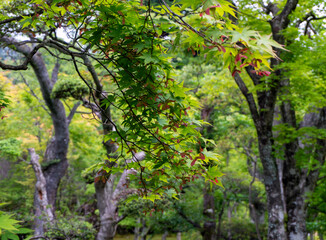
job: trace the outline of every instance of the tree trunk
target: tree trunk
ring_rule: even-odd
[[[221,229],[222,219],[223,215],[226,202],[227,197],[226,192],[226,190],[224,190],[223,193],[224,199],[223,197],[221,209],[218,215],[218,223],[217,230],[216,239],[219,240],[221,237]]]
[[[100,229],[97,235],[97,240],[112,240],[116,233],[117,225],[115,222],[118,213],[117,210],[117,201],[113,200],[113,195],[114,189],[113,191],[114,181],[116,176],[112,174],[106,183],[100,182],[95,182],[96,196],[97,200],[97,204],[100,214]]]
[[[118,211],[118,205],[120,200],[124,198],[131,193],[133,193],[133,190],[128,189],[127,185],[128,185],[129,180],[128,176],[131,174],[135,174],[135,170],[129,169],[131,170],[125,170],[121,175],[117,184],[114,189],[114,181],[118,176],[115,174],[111,175],[108,181],[104,183],[99,181],[95,183],[97,201],[98,207],[100,214],[100,229],[96,238],[98,240],[109,240],[113,239],[116,233],[117,225],[125,216],[119,216]],[[137,158],[140,162],[145,156],[144,151],[139,153],[135,154],[135,158]]]
[[[48,202],[46,186],[46,181],[39,163],[39,156],[34,152],[36,151],[32,148],[27,150],[29,151],[31,157],[31,161],[30,161],[34,170],[37,180],[35,186],[35,188],[34,201],[38,203],[39,208],[36,209],[37,215],[40,216],[34,223],[34,231],[35,229],[34,235],[37,236],[43,236],[44,234],[44,229],[43,227],[44,223],[53,224],[54,216],[51,208],[48,208],[49,202]]]
[[[148,232],[149,232],[150,229],[151,228],[146,225],[146,220],[144,219],[142,219],[142,224],[140,238],[141,236],[140,240],[146,240]]]
[[[30,62],[39,83],[43,98],[50,113],[54,130],[54,135],[47,147],[43,162],[45,166],[42,170],[45,179],[48,204],[53,216],[55,211],[55,205],[57,190],[61,179],[65,174],[68,167],[67,155],[69,142],[69,124],[75,112],[71,112],[67,119],[65,109],[62,103],[59,99],[53,99],[51,96],[53,86],[57,79],[60,64],[56,63],[52,73],[51,79],[41,53],[37,52],[32,58]],[[21,53],[26,56],[33,50],[25,44],[19,44],[15,39],[2,37],[0,40],[10,46],[14,46],[13,50]],[[43,228],[43,223],[40,219],[40,213],[39,209],[42,209],[42,202],[38,200],[38,196],[34,196],[35,223],[39,229]],[[37,190],[34,194],[38,194]]]
[[[140,229],[141,219],[139,218],[137,218],[137,225],[134,229],[134,240],[139,240],[140,236]]]
[[[125,216],[118,216],[118,206],[120,199],[125,197],[133,191],[128,188],[129,179],[128,174],[135,174],[134,170],[125,170],[121,175],[115,190],[114,187],[114,181],[118,176],[117,174],[111,175],[108,181],[104,182],[99,181],[95,182],[96,195],[98,208],[100,213],[100,227],[96,240],[112,240],[116,233],[117,225]],[[98,117],[101,119],[104,136],[115,130],[111,117],[110,106],[106,108],[106,104],[102,105],[102,101],[106,100],[106,94],[96,72],[94,67],[86,55],[83,58],[84,64],[92,76],[92,78],[96,87],[95,95],[96,99],[96,103],[84,102],[84,106],[91,108],[94,112],[98,113]],[[103,141],[103,145],[106,150],[108,158],[118,158],[114,154],[118,147],[115,143],[110,140],[108,141]],[[142,151],[141,153],[136,153],[131,161],[135,160],[140,161],[144,159],[145,155]],[[112,160],[107,167],[113,167],[116,163]]]
[[[323,233],[319,232],[318,233],[319,240],[324,240]]]
[[[283,240],[287,239],[285,230],[284,221],[284,211],[282,202],[282,198],[279,179],[278,174],[278,169],[276,165],[276,161],[273,155],[272,135],[271,131],[267,132],[258,134],[258,139],[260,155],[261,161],[263,165],[264,171],[264,181],[267,198],[268,222],[269,223],[268,230],[268,239],[273,240]]]
[[[230,205],[228,203],[227,214],[229,226],[231,226],[232,216],[232,209]],[[227,234],[227,239],[230,240],[232,239],[231,227],[228,227]]]
[[[215,208],[213,192],[210,189],[210,188],[209,184],[205,184],[204,189],[204,197],[203,210],[203,214],[205,218],[205,220],[202,231],[203,240],[215,240],[216,238],[216,227]]]
[[[69,126],[64,107],[60,100],[51,98],[51,93],[53,85],[53,81],[50,80],[46,67],[41,54],[37,53],[32,59],[31,64],[39,82],[41,88],[42,94],[47,106],[51,113],[51,116],[54,129],[54,135],[47,147],[43,162],[45,166],[43,172],[46,182],[46,188],[49,206],[54,216],[57,190],[59,186],[61,178],[64,176],[68,167],[67,155],[69,142]],[[34,204],[36,211],[41,208],[40,204],[37,200]],[[60,68],[58,64],[53,71],[57,71],[56,68]],[[39,217],[37,214],[35,218]]]
[[[162,240],[166,240],[168,236],[169,232],[168,234],[168,230],[167,232],[166,230],[162,236]]]

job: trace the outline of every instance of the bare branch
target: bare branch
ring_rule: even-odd
[[[30,92],[32,95],[33,96],[38,100],[41,105],[42,109],[43,108],[50,116],[51,114],[47,108],[42,104],[42,100],[39,98],[38,97],[34,91],[32,89],[27,81],[21,73],[20,74],[20,75],[22,78],[26,86],[29,88]]]
[[[96,86],[96,92],[95,94],[98,99],[105,97],[103,96],[102,95],[103,88],[102,86],[99,79],[94,67],[87,56],[85,55],[83,56],[84,64],[88,70],[91,74],[94,82]]]
[[[77,110],[77,109],[81,104],[81,102],[79,102],[75,104],[74,105],[69,114],[67,118],[68,124],[68,125],[70,124],[73,117]]]
[[[257,127],[259,127],[260,126],[259,115],[257,110],[257,106],[252,93],[250,93],[246,85],[238,73],[237,72],[234,76],[234,78],[239,88],[246,99],[249,106],[250,111],[254,122]]]
[[[58,59],[52,71],[51,81],[53,85],[55,84],[58,78],[58,76],[60,65]]]
[[[4,70],[27,70],[27,66],[30,62],[33,57],[37,52],[40,48],[44,47],[47,41],[48,40],[44,40],[44,41],[36,46],[27,54],[23,53],[26,57],[25,61],[20,65],[15,65],[17,66],[12,65],[8,65],[0,61],[0,68],[2,68]],[[2,37],[1,36],[0,41],[6,42],[9,45],[17,45],[17,43],[15,40]]]

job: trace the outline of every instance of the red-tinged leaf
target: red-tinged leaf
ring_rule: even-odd
[[[179,186],[180,191],[182,191],[182,185]]]
[[[203,13],[200,13],[199,16],[202,17],[203,17]]]
[[[232,74],[232,77],[234,77],[236,73],[241,73],[241,71],[235,69]]]
[[[81,1],[77,0],[76,1],[81,7],[82,5]]]
[[[272,73],[268,71],[263,71],[265,72],[261,72],[266,76],[268,76]]]
[[[117,11],[117,13],[123,17],[122,22],[123,26],[125,23],[125,19],[124,15],[121,11]]]
[[[143,6],[143,0],[140,0],[140,6]]]
[[[196,56],[196,53],[194,49],[191,49],[193,56]]]
[[[202,153],[200,153],[200,159],[204,160],[205,158],[204,154]]]
[[[162,111],[163,111],[170,108],[171,107],[167,104],[164,104],[163,108],[162,106]]]
[[[237,64],[237,62],[241,61],[241,55],[239,54],[237,54],[235,58],[235,64]]]
[[[191,163],[191,167],[192,166],[196,163],[197,159],[196,157]]]
[[[246,65],[248,64],[246,63],[244,63],[240,65],[240,68],[242,68]]]
[[[221,6],[219,5],[214,5],[216,6],[212,6],[206,9],[205,13],[208,15],[210,15],[210,9],[215,8],[217,8]]]
[[[220,45],[220,48],[225,54],[226,50],[224,47],[225,46]]]
[[[177,143],[180,143],[180,141],[181,140],[177,139]]]
[[[219,182],[216,177],[215,182],[218,183]]]

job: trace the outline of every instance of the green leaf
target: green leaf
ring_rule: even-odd
[[[16,220],[11,218],[11,215],[10,215],[3,213],[0,216],[0,228],[10,231],[16,231],[18,230],[14,225],[20,222]]]

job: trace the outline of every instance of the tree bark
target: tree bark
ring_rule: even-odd
[[[177,232],[177,240],[182,240],[182,233],[181,232]]]
[[[100,182],[95,183],[97,202],[98,200],[98,207],[100,214],[100,229],[97,235],[96,240],[109,240],[113,239],[116,233],[117,225],[125,216],[119,216],[118,209],[119,201],[135,191],[127,188],[129,180],[128,176],[131,174],[135,174],[135,170],[131,169],[129,170],[125,170],[121,175],[115,188],[114,187],[114,181],[118,176],[115,174],[111,175],[109,179],[106,183]],[[135,158],[137,158],[140,162],[145,156],[144,151],[139,153],[135,154]]]
[[[216,225],[215,210],[214,197],[213,192],[208,188],[210,188],[209,184],[205,184],[204,189],[204,197],[203,210],[203,214],[205,218],[205,221],[203,225],[202,232],[203,240],[215,240],[216,238]]]
[[[165,231],[162,236],[162,240],[166,240],[168,236],[169,232],[168,234],[168,231]]]
[[[59,63],[56,63],[52,73],[51,79],[41,53],[37,51],[30,60],[29,63],[31,65],[39,83],[42,95],[48,109],[49,109],[54,129],[54,135],[47,146],[43,162],[45,166],[43,172],[46,184],[45,183],[48,203],[52,212],[53,217],[54,215],[57,190],[61,179],[65,174],[68,167],[67,155],[69,143],[69,121],[67,119],[65,109],[62,103],[59,99],[53,99],[51,96],[52,88],[55,83],[59,69]],[[13,50],[22,54],[28,57],[35,50],[26,45],[19,44],[15,39],[11,38],[1,37],[0,40],[9,46],[13,46]],[[43,224],[39,219],[41,213],[38,209],[42,209],[42,202],[40,202],[38,196],[34,196],[35,224],[42,228]],[[73,117],[72,113],[69,120]]]
[[[54,216],[51,208],[48,207],[49,203],[47,195],[46,185],[46,181],[43,172],[39,163],[39,156],[34,152],[36,151],[32,148],[28,149],[31,157],[31,163],[35,173],[36,178],[34,199],[38,204],[38,208],[36,209],[38,217],[39,215],[40,217],[34,223],[34,231],[35,229],[34,235],[39,236],[43,236],[44,234],[44,230],[43,226],[45,222],[46,223],[53,224]]]

